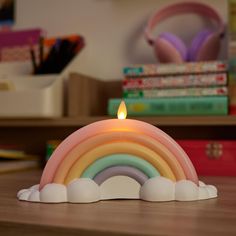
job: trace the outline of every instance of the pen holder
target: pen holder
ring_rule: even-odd
[[[26,75],[15,75],[9,76],[6,80],[10,81],[13,86],[13,88],[9,90],[0,91],[0,117],[5,118],[9,117],[14,118],[49,118],[58,117],[62,116],[63,110],[63,78],[59,75],[44,75],[40,76]]]

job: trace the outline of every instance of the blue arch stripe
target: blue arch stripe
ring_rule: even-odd
[[[98,173],[107,168],[113,166],[122,165],[135,167],[141,171],[150,178],[157,176],[160,176],[160,174],[156,168],[148,162],[141,158],[134,155],[126,154],[112,154],[114,155],[109,155],[98,159],[94,162],[82,173],[81,178],[89,178],[93,179]]]

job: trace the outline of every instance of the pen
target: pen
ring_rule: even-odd
[[[44,57],[44,37],[42,36],[40,36],[39,41],[39,50],[40,64],[41,65],[43,61]]]
[[[29,39],[30,45],[30,50],[31,58],[33,69],[33,73],[35,74],[37,70],[37,68],[35,54],[32,41],[32,38]]]

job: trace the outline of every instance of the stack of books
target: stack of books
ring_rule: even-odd
[[[31,155],[27,154],[23,151],[8,145],[0,145],[0,173],[13,172],[22,170],[35,168],[39,167],[39,157],[34,155]]]
[[[128,67],[124,67],[123,93],[123,97],[125,101],[129,115],[139,116],[172,115],[227,115],[228,109],[227,68],[227,63],[220,61],[213,61],[211,62],[194,62],[178,64],[140,65]],[[117,111],[120,101],[120,99],[109,99],[108,111],[109,115],[115,115]]]
[[[234,0],[229,0],[228,3],[228,30],[229,28],[228,35],[228,53],[229,59],[230,59],[236,55],[236,1]]]
[[[235,0],[231,0],[229,1],[228,2],[228,11],[229,15],[228,20],[228,50],[229,70],[228,74],[229,80],[229,95],[230,101],[229,108],[229,112],[232,116],[236,114],[236,2]]]

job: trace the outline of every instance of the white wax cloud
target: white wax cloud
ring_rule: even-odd
[[[102,198],[104,188],[101,192],[100,186],[96,184],[93,180],[86,178],[80,178],[74,180],[67,186],[60,184],[53,183],[45,185],[43,189],[39,192],[39,185],[35,185],[27,189],[20,190],[17,194],[19,200],[34,202],[55,203],[67,202],[76,203],[89,203],[98,201],[103,199]],[[138,199],[155,202],[166,201],[192,201],[208,199],[217,197],[217,189],[212,185],[205,185],[203,182],[199,181],[199,187],[191,181],[187,180],[183,180],[176,182],[174,182],[166,178],[158,176],[147,180],[140,188]]]

